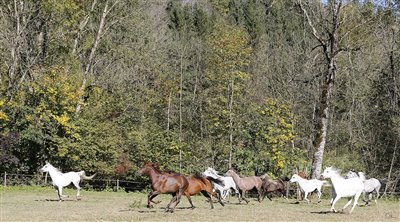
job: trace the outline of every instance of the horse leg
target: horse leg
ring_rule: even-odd
[[[304,195],[304,199],[308,202],[306,203],[310,203],[310,200],[306,197],[308,196],[308,192],[305,192]]]
[[[379,194],[379,188],[375,189],[376,192],[375,203],[377,203],[377,199],[378,199],[380,195]]]
[[[247,205],[249,201],[245,199],[245,195],[246,191],[244,190],[242,190],[242,192],[241,196],[242,200],[244,200],[246,203]]]
[[[159,193],[155,191],[151,191],[148,195],[148,202],[147,206],[148,208],[152,208],[153,206],[152,207],[151,202],[155,203],[155,202],[151,200],[156,197]]]
[[[61,198],[66,197],[68,196],[62,194],[62,188],[64,187],[60,186],[59,185],[58,190],[59,201],[60,201],[64,200]]]
[[[262,198],[263,200],[262,195],[263,191],[260,187],[260,189],[258,189],[258,200],[261,204]]]
[[[221,194],[222,192],[221,199],[223,199],[225,201],[227,196],[229,195],[230,189],[226,190],[222,188],[220,191],[222,190]]]
[[[354,202],[353,206],[350,211],[349,213],[353,213],[352,212],[357,204],[358,203],[359,195],[360,197],[361,193],[356,193],[356,195],[354,197]]]
[[[171,203],[176,201],[177,196],[176,198],[176,193],[172,193],[172,198],[170,202],[168,203],[165,209],[165,213],[166,212],[170,211],[171,208],[170,207]]]
[[[59,201],[62,201],[62,196],[60,195],[60,191],[59,187],[55,186],[54,187],[59,198]]]
[[[340,196],[336,195],[331,204],[331,211],[336,212],[337,212],[335,208],[334,207],[335,203],[340,199]]]
[[[350,197],[349,196],[348,201],[344,207],[343,206],[342,211],[344,211],[344,209],[348,207],[351,203],[352,201],[352,197]]]
[[[158,204],[162,202],[163,201],[156,201],[152,200],[160,193],[158,192],[153,192],[153,196],[150,198],[150,202],[155,203],[153,204]]]
[[[80,197],[80,191],[81,187],[79,185],[79,181],[76,181],[74,182],[73,183],[77,189],[77,196],[76,194],[77,200],[78,200],[82,199]]]
[[[211,202],[212,200],[212,198],[213,196],[217,198],[218,202],[223,206],[224,206],[224,203],[222,199],[222,195],[216,195],[221,192],[220,191],[219,189],[218,192],[214,192],[214,189],[210,190],[212,191],[208,191],[211,198]]]
[[[268,192],[266,192],[266,195],[269,200],[272,201],[272,199],[268,194]]]
[[[288,197],[286,195],[286,191],[284,189],[280,189],[280,191],[285,199],[287,201],[288,201]]]
[[[181,188],[177,193],[173,194],[174,198],[173,198],[168,206],[169,206],[169,210],[172,214],[174,210],[177,205],[179,204],[181,197],[184,193],[184,189]],[[172,203],[173,203],[172,207],[170,207]],[[191,204],[191,199],[190,202]],[[167,208],[166,211],[167,213]],[[190,195],[189,196],[190,198]],[[193,204],[192,205],[193,207]]]
[[[369,203],[368,199],[367,201],[366,198],[366,191],[363,191],[362,195],[363,193],[362,200],[365,202],[367,203],[364,205],[368,205]]]
[[[190,204],[192,209],[196,208],[195,207],[193,204],[189,193],[185,192],[184,194],[187,198]]]
[[[214,209],[212,198],[212,197],[207,191],[203,190],[200,192],[207,198],[210,203],[211,209]]]
[[[172,198],[168,204],[165,209],[165,212],[171,212],[171,214],[174,210],[174,207],[178,204],[176,203],[177,201],[177,193],[173,193],[172,196]],[[172,208],[171,205],[173,206]],[[175,204],[173,205],[171,204]]]
[[[321,197],[322,193],[320,189],[317,190],[318,203],[322,202],[321,201]]]

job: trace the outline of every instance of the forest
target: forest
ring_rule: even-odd
[[[399,151],[400,141],[400,0],[326,0],[62,0],[0,0],[0,172],[35,174],[46,160],[63,170],[84,170],[104,178],[134,178],[134,172],[145,162],[159,162],[163,168],[187,174],[201,171],[210,166],[225,172],[232,167],[245,176],[266,173],[274,177],[293,174],[297,170],[302,170],[312,177],[319,177],[324,167],[334,166],[344,171],[351,169],[364,172],[369,176],[388,180],[388,190],[400,191],[400,168]]]

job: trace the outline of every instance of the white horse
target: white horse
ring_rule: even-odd
[[[319,179],[314,179],[308,180],[303,178],[296,174],[294,174],[290,180],[291,183],[297,182],[299,185],[302,192],[306,194],[304,194],[304,198],[309,204],[310,200],[308,198],[307,200],[308,193],[310,193],[316,191],[317,191],[318,201],[318,203],[322,201],[320,200],[322,192],[321,191],[322,185],[323,185],[328,182],[327,181],[317,180]]]
[[[203,175],[211,177],[215,179],[218,179],[223,181],[223,185],[218,184],[213,182],[213,186],[216,192],[220,195],[221,199],[225,201],[227,196],[229,195],[231,189],[233,189],[239,196],[239,200],[240,198],[240,194],[236,185],[232,177],[218,175],[218,171],[210,167],[208,167],[203,173]]]
[[[69,184],[73,183],[74,185],[77,189],[77,199],[81,198],[80,197],[80,188],[79,184],[81,180],[81,179],[85,179],[89,180],[93,178],[95,174],[91,176],[86,176],[84,171],[63,173],[58,169],[53,166],[48,162],[46,162],[46,164],[39,170],[42,172],[47,172],[49,173],[52,180],[53,185],[57,191],[59,198],[60,201],[62,201],[62,198],[66,196],[62,194],[62,188],[69,185]]]
[[[363,172],[359,172],[357,176],[357,173],[351,170],[346,174],[347,179],[348,178],[351,178],[358,177],[362,180],[364,184],[363,197],[363,201],[366,202],[366,206],[372,198],[372,194],[375,190],[376,195],[375,199],[375,203],[377,203],[377,199],[379,198],[379,191],[381,187],[382,184],[381,183],[378,179],[372,178],[371,178],[367,180]],[[369,196],[367,201],[366,199],[366,192]]]
[[[351,204],[353,196],[354,198],[354,202],[352,207],[350,211],[351,214],[357,204],[358,200],[360,196],[363,191],[364,187],[363,181],[359,178],[350,178],[346,179],[341,176],[339,171],[331,167],[327,167],[321,175],[325,178],[330,178],[335,192],[335,195],[331,204],[331,211],[337,212],[336,211],[334,207],[335,203],[342,197],[348,197],[348,201],[346,205],[344,206],[342,210],[343,210]]]

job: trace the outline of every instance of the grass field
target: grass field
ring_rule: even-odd
[[[318,204],[312,199],[313,203],[309,204],[304,202],[296,203],[296,199],[285,200],[281,198],[276,198],[272,201],[266,200],[259,204],[255,199],[251,199],[249,204],[238,204],[238,199],[232,196],[224,208],[217,203],[214,204],[215,208],[211,210],[209,205],[202,196],[193,196],[193,201],[197,208],[193,210],[187,208],[190,206],[186,198],[182,198],[174,213],[164,213],[164,209],[171,197],[167,195],[160,195],[154,199],[163,201],[151,209],[146,208],[147,195],[143,193],[81,191],[82,199],[78,202],[75,198],[76,190],[70,189],[65,189],[64,193],[71,196],[62,202],[58,202],[55,190],[49,187],[1,187],[0,208],[0,221],[400,221],[400,201],[380,200],[377,205],[373,203],[369,207],[357,206],[352,214],[348,214],[348,209],[343,213],[329,213],[330,206],[327,198]],[[344,205],[346,200],[340,200],[335,207],[340,210]]]

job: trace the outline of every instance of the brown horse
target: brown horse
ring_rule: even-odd
[[[232,177],[238,188],[240,192],[241,196],[239,199],[239,203],[243,199],[247,204],[249,201],[245,199],[245,193],[250,190],[254,188],[256,188],[258,192],[258,201],[261,202],[261,195],[262,189],[261,191],[262,184],[262,180],[259,176],[240,177],[236,172],[232,170],[228,170],[226,174],[226,176],[228,176]]]
[[[148,195],[148,200],[147,207],[152,208],[151,202],[156,204],[159,203],[152,200],[154,198],[159,194],[172,194],[173,196],[170,202],[166,207],[165,212],[170,212],[172,213],[179,202],[182,195],[186,190],[188,188],[189,184],[188,180],[183,176],[181,174],[169,172],[160,172],[158,164],[149,163],[145,163],[142,168],[141,168],[135,173],[138,175],[148,175],[150,180],[151,186],[152,191]]]
[[[285,181],[283,180],[288,180],[288,178],[276,180],[271,179],[268,175],[264,175],[263,177],[262,190],[262,199],[263,201],[266,195],[270,201],[271,200],[272,201],[271,197],[267,194],[275,192],[280,192],[287,201]]]
[[[212,196],[216,196],[215,192],[213,192],[213,188],[211,183],[210,180],[221,185],[222,183],[223,182],[217,179],[206,177],[196,174],[186,177],[189,183],[189,187],[185,190],[184,195],[187,197],[192,208],[196,208],[193,204],[190,196],[197,195],[195,194],[201,193],[207,198],[210,204],[212,209],[214,208],[212,198]],[[219,203],[223,206],[224,206],[224,204],[220,198],[218,198]]]

